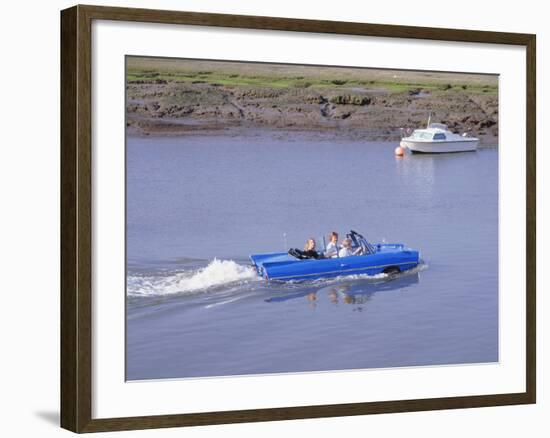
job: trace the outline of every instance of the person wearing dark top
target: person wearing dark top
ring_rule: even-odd
[[[318,259],[322,257],[316,250],[316,243],[313,238],[309,238],[305,245],[304,250],[295,249],[291,249],[287,252],[293,256],[300,259]]]
[[[313,258],[317,259],[319,258],[319,254],[316,250],[316,243],[314,239],[313,238],[309,238],[306,243],[302,254],[309,258]]]

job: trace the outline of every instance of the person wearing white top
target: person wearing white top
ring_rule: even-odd
[[[338,233],[337,233],[333,231],[330,236],[330,241],[326,247],[326,249],[324,255],[326,258],[330,258],[337,257],[338,253]]]
[[[342,243],[342,247],[338,253],[339,258],[340,257],[346,257],[359,254],[361,252],[361,248],[359,248],[354,252],[351,247],[352,242],[351,239],[347,238],[345,239],[344,239]]]
[[[353,255],[353,254],[350,248],[342,247],[338,253],[338,257],[347,257]]]

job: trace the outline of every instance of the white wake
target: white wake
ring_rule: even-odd
[[[165,276],[128,276],[127,281],[127,294],[130,296],[161,296],[182,293],[192,293],[204,291],[221,286],[225,286],[237,283],[243,283],[258,279],[256,272],[252,267],[241,265],[231,260],[222,260],[214,259],[205,267],[195,271],[178,273]]]

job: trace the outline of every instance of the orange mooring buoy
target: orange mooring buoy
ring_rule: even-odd
[[[405,149],[403,147],[399,146],[394,150],[395,155],[400,157],[404,155],[405,151]]]

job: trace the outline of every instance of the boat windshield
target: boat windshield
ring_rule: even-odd
[[[412,137],[417,139],[421,139],[430,140],[432,139],[433,134],[422,130],[415,130]]]

